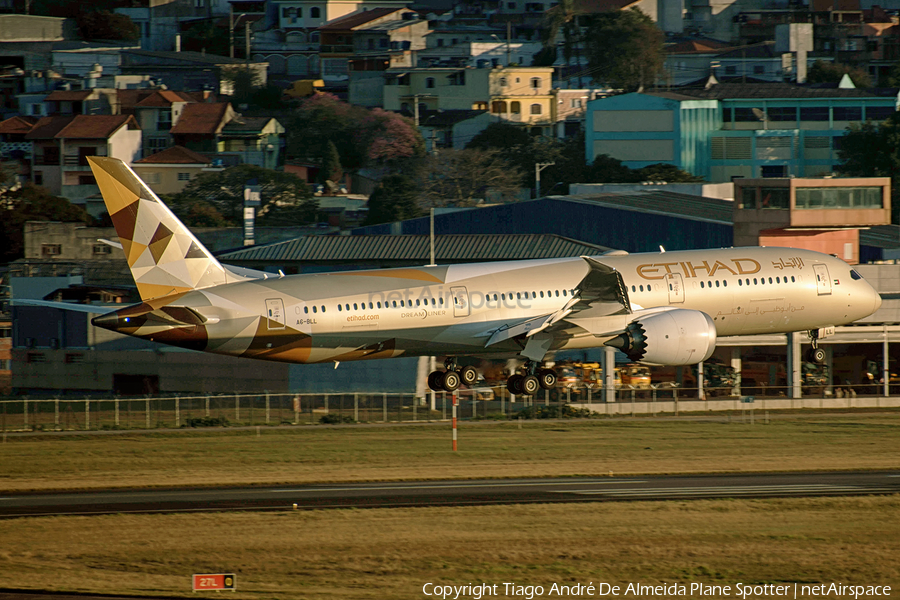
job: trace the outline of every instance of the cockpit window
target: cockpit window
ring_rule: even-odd
[[[854,280],[861,280],[862,276],[856,271],[851,269],[850,272],[851,278]]]

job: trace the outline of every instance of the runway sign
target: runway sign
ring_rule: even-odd
[[[234,574],[194,574],[192,577],[192,591],[229,590],[235,591],[236,587],[236,579]]]

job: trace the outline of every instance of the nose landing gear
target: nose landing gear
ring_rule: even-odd
[[[436,371],[432,372],[428,375],[427,382],[430,389],[434,391],[440,391],[453,392],[457,390],[462,383],[467,386],[471,386],[477,381],[477,372],[475,368],[471,366],[457,367],[455,358],[448,358],[445,362],[445,371]]]
[[[811,342],[811,347],[806,351],[805,355],[806,361],[821,365],[825,363],[827,358],[826,353],[823,349],[818,346],[819,332],[818,330],[812,330],[808,332]]]

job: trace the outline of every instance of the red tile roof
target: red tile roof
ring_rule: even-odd
[[[177,145],[136,161],[135,164],[210,164],[211,160],[207,157],[182,146]]]
[[[50,93],[44,100],[47,101],[82,101],[93,95],[93,90],[71,91],[61,90],[57,90]]]
[[[44,117],[40,118],[29,133],[25,137],[26,140],[43,140],[52,139],[65,127],[75,119],[71,116],[52,116],[50,117]]]
[[[225,119],[229,108],[229,103],[192,103],[185,106],[176,124],[171,130],[171,134],[216,134],[226,123]]]
[[[135,104],[135,106],[142,107],[167,107],[176,102],[193,102],[194,100],[181,93],[165,90],[158,90]]]
[[[15,116],[0,122],[0,134],[28,134],[33,128],[38,119],[27,117],[19,116]]]
[[[107,139],[120,128],[127,125],[139,130],[136,120],[130,115],[77,115],[73,120],[54,136],[55,138],[78,139]]]

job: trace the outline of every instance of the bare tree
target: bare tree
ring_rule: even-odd
[[[459,150],[447,149],[441,151],[438,155],[429,157],[420,173],[418,184],[421,191],[420,204],[424,209],[443,206],[472,206],[487,198],[509,201],[515,199],[523,184],[523,173],[503,157],[498,149],[469,149]]]

